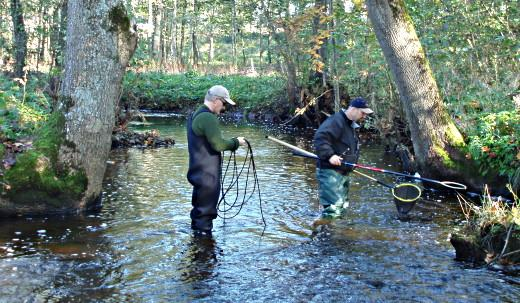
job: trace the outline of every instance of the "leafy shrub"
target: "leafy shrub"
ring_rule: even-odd
[[[469,137],[469,142],[468,146],[469,152],[469,156],[479,163],[482,173],[485,174],[491,170],[498,171],[500,175],[512,177],[516,170],[520,165],[520,147],[518,139],[520,132],[520,115],[519,111],[504,111],[497,113],[493,113],[482,116],[479,120],[474,134]]]

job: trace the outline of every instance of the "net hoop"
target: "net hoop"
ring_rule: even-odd
[[[450,189],[461,190],[466,190],[467,188],[467,186],[463,184],[457,182],[449,181],[441,181],[440,183],[444,186],[450,188]]]
[[[417,201],[421,196],[422,192],[421,188],[417,185],[412,183],[401,183],[392,188],[392,194],[394,198],[402,202],[408,202],[408,203]],[[400,197],[396,194],[395,189],[401,188],[404,187],[412,188],[418,193],[412,198],[406,198]]]

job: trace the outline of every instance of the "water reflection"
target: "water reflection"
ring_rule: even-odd
[[[118,261],[120,254],[116,252],[104,236],[106,231],[109,227],[96,212],[69,217],[56,216],[29,218],[3,219],[0,223],[0,238],[4,245],[0,251],[0,268],[3,274],[0,278],[0,302],[17,302],[21,298],[26,302],[36,302],[57,301],[70,302],[77,301],[78,296],[87,296],[93,300],[108,298],[123,298],[119,293],[118,289],[110,286],[121,282],[122,274]]]
[[[186,283],[196,284],[198,282],[202,282],[211,278],[215,277],[215,270],[218,265],[218,250],[215,239],[211,237],[206,237],[192,236],[190,240],[185,254],[182,258],[183,267],[181,269],[182,274],[181,276],[181,280]]]

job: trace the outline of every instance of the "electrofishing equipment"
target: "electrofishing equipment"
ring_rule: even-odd
[[[440,181],[436,180],[408,174],[387,170],[375,167],[367,166],[366,165],[350,163],[342,160],[342,164],[354,167],[355,168],[360,168],[377,172],[399,176],[404,177],[411,179],[419,180],[428,182],[440,185],[450,189],[457,190],[466,190],[467,186],[463,184],[457,182],[449,181]],[[269,136],[266,136],[267,139],[285,146],[297,151],[303,154],[308,153],[308,152],[301,149],[297,147],[283,141]]]
[[[217,205],[218,216],[224,219],[228,219],[236,217],[240,212],[245,204],[249,201],[256,191],[258,195],[260,211],[264,226],[266,226],[266,222],[263,213],[261,195],[253,152],[251,145],[246,139],[247,149],[246,155],[240,169],[238,169],[235,151],[232,151],[229,157],[224,171],[221,175],[221,197]],[[236,194],[232,202],[228,202],[226,199],[227,194],[232,191]],[[239,181],[245,169],[246,172],[245,177],[245,181],[239,183]],[[227,181],[228,175],[230,168],[232,172],[231,176],[231,180]],[[221,165],[221,172],[224,167],[223,158],[222,156]],[[250,176],[252,173],[253,181],[251,186]],[[243,188],[239,185],[244,184]],[[229,212],[232,214],[228,216]]]
[[[421,188],[417,184],[411,183],[401,183],[393,186],[385,183],[382,181],[370,176],[356,170],[353,170],[353,172],[359,175],[367,178],[378,183],[379,184],[391,189],[392,194],[394,198],[394,202],[400,217],[407,215],[408,212],[412,210],[417,200],[420,199],[422,192]],[[268,136],[265,137],[273,141],[281,144],[292,149],[294,155],[301,156],[309,158],[318,159],[317,155],[280,140]]]
[[[376,182],[381,185],[391,189],[391,192],[394,198],[394,202],[400,217],[406,216],[408,212],[412,210],[417,200],[421,198],[422,192],[421,188],[417,184],[411,183],[400,183],[392,186],[386,183],[371,176],[365,174],[356,170],[352,172]],[[304,154],[296,151],[292,151],[294,155],[299,156],[316,159],[319,159],[315,154],[308,152]]]

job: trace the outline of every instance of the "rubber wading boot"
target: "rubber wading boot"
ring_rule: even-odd
[[[324,210],[322,212],[322,217],[331,219],[338,218],[342,217],[346,212],[346,208],[349,206],[349,202],[340,202],[340,203],[328,205],[329,206],[324,206]]]

